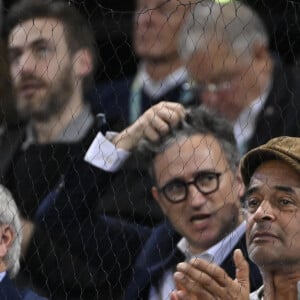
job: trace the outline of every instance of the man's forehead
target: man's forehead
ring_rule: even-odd
[[[217,165],[226,163],[226,156],[219,143],[213,136],[209,135],[196,134],[188,137],[182,137],[178,139],[172,143],[161,153],[157,155],[155,159],[155,163],[157,167],[170,168],[181,166],[182,168],[188,165],[193,164],[197,168],[212,169],[216,167]]]
[[[37,39],[55,40],[59,40],[63,37],[64,31],[64,26],[60,21],[53,18],[49,18],[37,17],[39,18],[29,19],[24,21],[16,25],[11,31],[9,35],[9,44],[21,43],[27,44]]]
[[[257,185],[257,186],[261,185],[271,187],[281,185],[287,186],[300,187],[300,174],[295,170],[291,166],[285,162],[281,160],[271,160],[263,163],[255,170],[251,178],[250,182],[249,187]]]

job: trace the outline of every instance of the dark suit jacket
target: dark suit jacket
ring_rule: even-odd
[[[116,80],[99,84],[94,88],[90,90],[86,97],[91,104],[92,109],[96,113],[105,113],[110,130],[119,131],[123,129],[129,125],[129,110],[131,87],[133,82],[133,78],[126,78],[124,79]],[[193,96],[190,90],[186,88],[186,83],[184,82],[174,86],[164,94],[156,98],[150,98],[142,89],[141,94],[141,107],[143,112],[153,105],[163,100],[166,101],[179,102],[185,105],[190,105],[195,102]]]
[[[30,290],[28,289],[22,290],[18,290],[11,280],[10,280],[8,276],[6,275],[0,283],[0,299],[3,300],[46,300],[46,298],[41,297],[34,293]]]
[[[248,150],[265,143],[270,139],[275,137],[284,135],[293,136],[299,136],[300,134],[300,70],[296,68],[286,67],[281,64],[280,61],[276,61],[273,73],[272,84],[271,89],[263,109],[257,119],[254,133],[248,143]]]
[[[24,151],[20,148],[24,140],[24,127],[8,128],[0,137],[0,150],[1,154],[0,163],[1,183],[6,185],[12,193],[22,215],[32,218],[35,214],[41,200],[53,189],[69,167],[73,165],[73,161],[77,159],[82,161],[88,147],[99,129],[95,121],[95,123],[84,138],[80,141],[72,143],[56,143],[40,145],[32,144]],[[54,242],[50,247],[54,247],[57,257],[49,257],[49,246],[44,240],[48,238],[44,234],[37,243],[33,241],[25,259],[21,261],[21,268],[19,273],[16,278],[16,283],[19,288],[28,287],[38,292],[38,294],[56,299],[71,299],[75,294],[78,298],[82,295],[88,294],[91,288],[93,290],[93,284],[90,280],[90,272],[85,263],[73,256]],[[89,189],[84,191],[92,197],[87,198],[84,193],[77,197],[81,199],[79,210],[86,215],[96,207],[98,190],[89,191]],[[77,190],[73,189],[68,196],[72,197]],[[93,174],[89,173],[88,180],[93,180]],[[80,181],[76,181],[76,185],[80,188]],[[76,266],[76,272],[74,272],[74,263]],[[87,172],[91,170],[87,166]]]
[[[66,202],[60,195],[61,191],[59,189],[48,196],[45,200],[45,204],[37,217],[41,227],[49,234],[50,238],[63,245],[71,251],[75,256],[87,261],[95,277],[93,281],[98,284],[98,291],[100,296],[107,291],[107,285],[125,291],[125,299],[148,299],[150,287],[157,284],[168,267],[175,267],[177,263],[185,259],[176,246],[177,242],[181,238],[167,221],[152,229],[123,222],[119,220],[94,213],[88,216],[83,216],[70,201]],[[250,261],[252,285],[252,290],[258,288],[262,282],[259,269]],[[231,277],[235,277],[234,266],[231,252],[222,265]],[[234,248],[240,248],[247,258],[245,240],[244,236]]]

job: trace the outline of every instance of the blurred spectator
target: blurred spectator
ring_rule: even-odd
[[[12,133],[9,128],[2,134],[0,143],[1,157],[1,182],[10,189],[15,199],[21,214],[24,218],[24,224],[34,216],[40,201],[55,185],[59,179],[76,159],[82,159],[90,143],[98,129],[98,125],[88,105],[83,98],[83,92],[93,71],[95,57],[93,35],[84,18],[73,8],[66,3],[40,0],[19,1],[8,13],[5,28],[5,36],[7,41],[9,53],[9,68],[16,101],[17,114],[16,119],[20,118],[24,124]],[[39,293],[54,297],[62,294],[64,300],[66,291],[72,296],[72,290],[77,296],[85,293],[80,289],[89,286],[94,284],[82,278],[86,276],[90,278],[89,270],[68,253],[63,253],[61,261],[57,258],[52,262],[50,268],[46,263],[31,267],[32,261],[31,257],[40,251],[44,251],[48,254],[51,249],[44,249],[42,244],[32,244],[26,255],[18,279],[18,283],[27,285],[33,282],[34,286],[39,288]],[[74,276],[73,262],[81,271]],[[86,209],[87,204],[83,199],[81,209]],[[76,282],[82,279],[82,285]]]
[[[0,185],[0,298],[3,300],[16,300],[27,299],[33,300],[46,299],[34,294],[30,289],[18,290],[11,279],[15,277],[18,272],[21,264],[19,263],[21,252],[22,230],[17,207],[12,196],[7,189]]]
[[[269,38],[262,22],[256,13],[251,9],[238,1],[234,1],[223,4],[213,1],[202,1],[196,4],[193,13],[189,16],[181,33],[179,48],[182,57],[186,62],[188,71],[196,83],[196,86],[201,103],[219,112],[234,123],[234,131],[241,153],[263,143],[276,136],[285,135],[298,136],[300,132],[299,118],[300,104],[298,100],[300,96],[300,90],[299,86],[300,74],[298,70],[286,68],[277,57],[273,57],[268,48]]]
[[[33,1],[22,1],[12,8],[8,14],[6,26],[6,36],[8,45],[10,65],[10,73],[16,101],[17,117],[27,124],[19,128],[18,135],[12,140],[10,130],[3,133],[0,146],[2,155],[1,172],[1,180],[11,191],[22,214],[26,217],[33,216],[40,200],[49,192],[74,157],[82,156],[94,135],[96,125],[95,118],[82,96],[84,82],[91,73],[93,68],[93,39],[92,34],[81,16],[66,4],[47,1],[31,0]]]
[[[135,53],[140,59],[138,70],[134,78],[127,78],[98,85],[91,95],[91,100],[97,111],[105,112],[108,123],[111,129],[118,131],[134,121],[147,109],[152,105],[162,100],[175,101],[188,105],[192,102],[192,95],[188,88],[186,71],[177,52],[177,45],[178,33],[182,25],[192,6],[194,1],[184,0],[179,1],[175,0],[166,1],[162,0],[137,0],[134,16],[133,33],[133,48]]]

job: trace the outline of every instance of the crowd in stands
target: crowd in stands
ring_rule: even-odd
[[[133,51],[139,59],[136,75],[94,85],[93,74],[99,57],[93,32],[87,21],[71,3],[63,0],[19,0],[6,13],[2,23],[2,41],[0,154],[0,299],[112,299],[187,300],[232,299],[297,300],[300,260],[298,239],[300,218],[300,72],[296,65],[286,65],[278,54],[270,50],[270,37],[262,18],[249,6],[237,0],[224,2],[213,0],[137,0],[133,18]]]

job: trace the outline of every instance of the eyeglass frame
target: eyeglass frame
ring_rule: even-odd
[[[219,189],[220,185],[220,177],[229,170],[227,168],[225,171],[221,172],[209,171],[211,170],[204,171],[200,171],[194,176],[193,180],[188,181],[184,181],[184,180],[178,178],[170,181],[163,186],[161,187],[157,187],[158,192],[163,194],[166,199],[170,202],[174,204],[180,203],[186,200],[188,196],[189,192],[189,186],[193,184],[196,188],[201,194],[206,196],[215,192]],[[203,176],[204,174],[211,175],[215,175],[216,181],[216,186],[213,190],[206,192],[201,191],[201,189],[196,185],[197,180],[201,175]],[[170,198],[165,191],[167,187],[175,183],[182,183],[185,189],[185,195],[181,200],[175,201]]]

